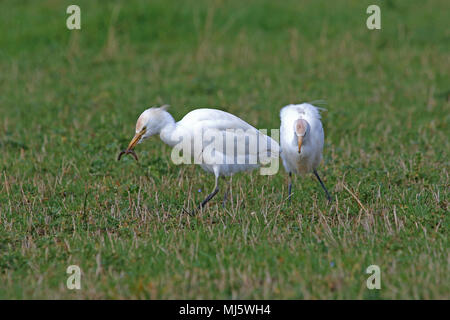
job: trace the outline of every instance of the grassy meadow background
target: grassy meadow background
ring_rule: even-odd
[[[177,299],[248,299],[449,299],[449,157],[450,33],[448,19],[449,1],[325,1],[193,1],[23,1],[4,0],[0,2],[0,298],[39,299]],[[192,208],[211,191],[214,177],[195,166],[175,166],[170,160],[170,149],[155,136],[137,147],[140,163],[128,156],[118,163],[115,158],[133,136],[136,119],[145,108],[168,103],[176,121],[194,108],[213,107],[228,111],[259,128],[279,128],[279,110],[285,104],[326,99],[324,161],[319,170],[335,201],[329,206],[319,185],[311,176],[295,179],[292,205],[287,204],[287,176],[282,167],[277,175],[239,174],[232,178],[232,201],[222,209],[223,189],[202,213],[193,218],[183,213],[183,208]],[[66,6],[76,3],[81,7],[82,30],[70,32],[66,27]],[[381,6],[382,30],[373,31],[366,29],[366,8],[373,3]],[[75,264],[82,268],[81,291],[66,289],[66,267]],[[365,269],[372,264],[381,266],[381,290],[367,290]]]

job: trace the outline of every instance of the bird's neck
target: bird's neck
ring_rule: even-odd
[[[165,115],[164,120],[160,133],[160,137],[163,142],[172,147],[178,143],[178,141],[176,141],[172,138],[176,125],[174,118],[166,111],[164,111]]]

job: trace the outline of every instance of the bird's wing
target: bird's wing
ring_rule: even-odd
[[[176,124],[186,128],[195,128],[198,132],[207,133],[206,139],[204,136],[204,142],[209,137],[221,137],[226,141],[230,139],[236,142],[236,146],[246,146],[246,148],[235,148],[237,157],[245,157],[255,155],[260,155],[265,152],[271,157],[278,157],[279,147],[277,142],[238,117],[224,111],[213,109],[197,109],[189,113],[181,120]],[[259,145],[255,148],[254,143]]]
[[[215,109],[202,108],[194,110],[185,115],[177,124],[185,126],[196,125],[201,125],[209,128],[226,129],[245,129],[243,130],[252,129],[256,129],[252,126],[243,120],[236,116],[227,112]]]

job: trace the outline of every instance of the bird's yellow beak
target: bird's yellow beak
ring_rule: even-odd
[[[145,128],[140,131],[140,132],[135,134],[135,135],[129,144],[127,148],[127,151],[129,151],[133,149],[140,140],[142,136],[143,136],[146,131]]]
[[[303,140],[303,136],[298,136],[298,153],[301,153],[301,148]]]

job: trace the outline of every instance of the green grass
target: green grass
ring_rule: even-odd
[[[1,1],[0,5],[0,299],[158,298],[389,299],[449,299],[449,142],[450,38],[447,1],[182,1],[75,1],[81,6],[82,30],[70,31],[65,28],[66,7],[74,1]],[[288,103],[325,99],[327,103],[323,119],[326,137],[323,164],[319,169],[335,200],[329,207],[318,183],[309,177],[295,179],[293,204],[287,205],[287,177],[282,168],[276,176],[264,177],[255,172],[232,177],[232,200],[224,210],[219,195],[203,213],[190,218],[181,209],[194,207],[213,187],[213,177],[194,166],[175,166],[170,160],[170,149],[155,137],[136,148],[141,160],[138,165],[130,156],[117,163],[115,158],[132,137],[137,116],[149,106],[169,103],[176,121],[195,107],[217,107],[235,114],[258,128],[279,128],[279,109]],[[371,31],[366,28],[366,7],[374,2],[381,6],[383,30]],[[82,268],[82,290],[73,291],[66,289],[66,268],[73,263]],[[367,290],[365,269],[372,264],[380,265],[382,290]]]

